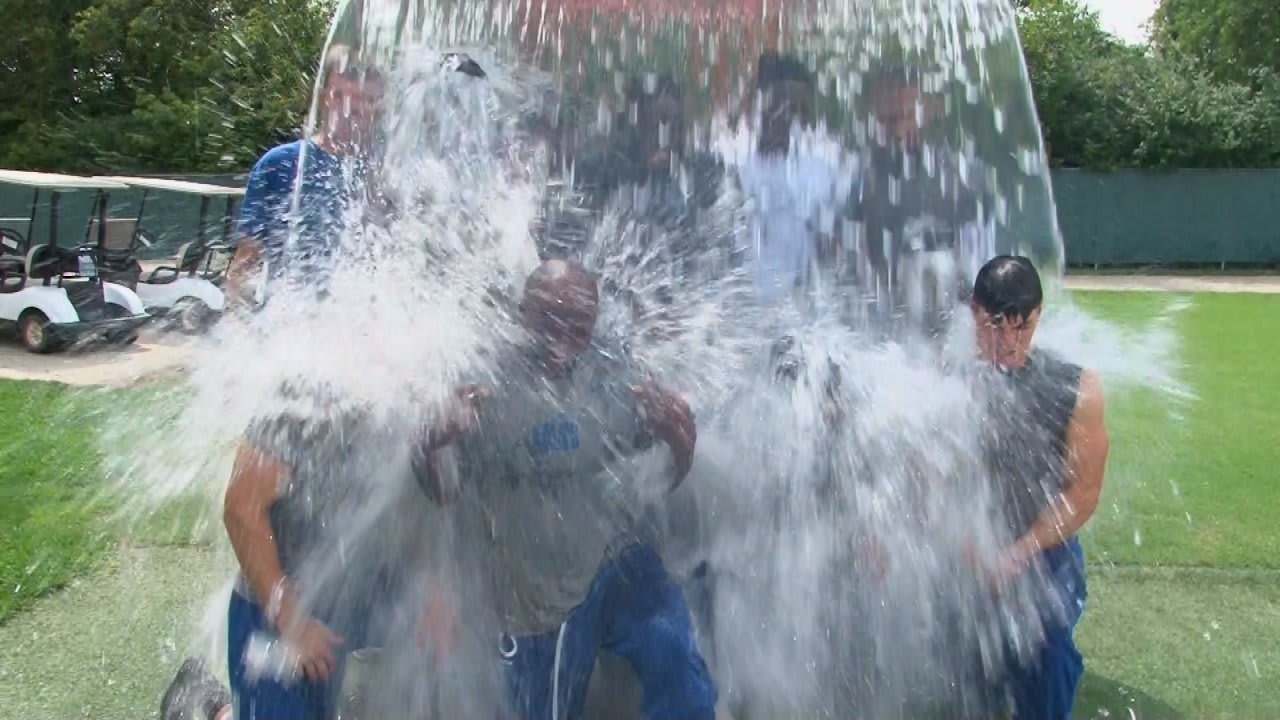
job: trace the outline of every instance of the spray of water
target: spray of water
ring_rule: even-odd
[[[542,255],[577,257],[599,276],[605,303],[597,335],[619,341],[695,407],[701,431],[694,472],[675,496],[649,498],[667,566],[698,595],[694,569],[709,564],[716,579],[697,615],[701,642],[729,708],[748,717],[963,715],[984,710],[983,674],[1034,648],[1045,619],[1063,613],[1035,568],[1004,594],[992,594],[973,558],[994,557],[1011,540],[982,460],[983,380],[971,367],[973,329],[961,292],[980,264],[997,253],[1018,252],[1036,260],[1050,293],[1039,345],[1101,370],[1107,382],[1149,385],[1181,398],[1171,330],[1157,323],[1137,340],[1080,312],[1059,292],[1063,258],[1045,162],[1010,8],[1005,0],[818,0],[790,3],[541,0],[351,0],[338,7],[325,61],[378,70],[380,112],[372,132],[357,134],[328,180],[352,200],[322,230],[337,246],[322,286],[312,266],[282,271],[261,311],[220,325],[197,354],[187,378],[109,424],[102,447],[131,517],[190,494],[219,509],[237,439],[254,418],[284,413],[338,423],[344,454],[306,456],[306,462],[341,464],[353,499],[332,547],[311,569],[316,585],[343,590],[303,598],[307,607],[347,603],[344,593],[391,567],[407,578],[379,621],[405,638],[424,602],[421,587],[453,593],[465,609],[461,645],[443,666],[415,642],[386,643],[375,674],[385,716],[470,716],[499,701],[483,551],[456,514],[428,503],[409,479],[408,438],[434,421],[451,387],[493,372],[493,357],[517,335],[512,311],[524,278]],[[309,130],[319,132],[356,117],[320,74]],[[222,637],[226,586],[211,585],[208,637]],[[661,471],[661,448],[636,469],[638,477]],[[290,235],[290,250],[304,249],[316,231],[302,228]],[[299,184],[293,210],[305,215],[307,187]],[[484,77],[458,70],[470,58]]]

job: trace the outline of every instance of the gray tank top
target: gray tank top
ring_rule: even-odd
[[[408,473],[406,444],[403,434],[374,421],[367,414],[303,396],[290,408],[255,420],[246,432],[246,442],[290,467],[289,479],[267,511],[282,568],[299,592],[301,602],[311,615],[340,630],[359,620],[376,597],[389,595],[401,580],[404,557],[393,549],[395,538],[388,536],[389,514],[398,510],[397,493],[417,492]],[[249,595],[242,578],[239,589]]]
[[[986,461],[1003,507],[1008,527],[1016,538],[1030,529],[1038,515],[1063,491],[1067,481],[1067,430],[1077,402],[1081,368],[1044,351],[1035,351],[1025,367],[1003,374],[995,384],[987,408],[987,416],[983,436]]]
[[[480,523],[481,540],[487,543],[492,586],[505,631],[518,636],[554,630],[585,597],[600,566],[611,553],[635,541],[640,510],[635,476],[628,471],[626,460],[650,445],[631,386],[642,378],[624,357],[593,350],[585,352],[571,372],[558,379],[547,379],[524,354],[514,353],[500,363],[498,392],[479,410],[480,429],[457,446],[466,512]]]

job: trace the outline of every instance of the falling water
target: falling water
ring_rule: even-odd
[[[200,351],[145,454],[114,435],[107,444],[111,475],[129,487],[131,513],[193,493],[220,504],[236,439],[253,418],[287,409],[314,418],[358,412],[364,423],[343,441],[360,449],[344,461],[364,496],[318,575],[348,589],[389,564],[411,576],[406,587],[446,588],[466,610],[461,644],[443,665],[411,641],[385,647],[374,680],[386,717],[471,716],[499,700],[481,555],[449,508],[435,508],[408,482],[408,437],[432,420],[452,386],[490,373],[490,358],[515,335],[511,311],[523,280],[542,255],[575,256],[600,277],[605,303],[599,334],[624,342],[664,383],[688,397],[700,421],[698,454],[692,474],[672,497],[646,496],[665,560],[693,601],[700,642],[729,711],[740,717],[920,717],[978,713],[982,673],[1032,646],[1055,609],[1037,572],[998,598],[989,593],[970,558],[995,556],[1009,539],[979,460],[983,410],[970,366],[973,334],[962,291],[982,263],[997,253],[1028,254],[1044,275],[1051,308],[1059,303],[1063,253],[1038,126],[1010,7],[1005,0],[691,0],[537,0],[353,0],[338,7],[325,52],[340,70],[374,68],[380,78],[379,119],[328,180],[355,198],[326,230],[338,244],[321,296],[311,266],[285,271],[258,313],[223,323]],[[1041,342],[1089,365],[1109,351],[1107,328],[1068,309],[1046,317]],[[1133,360],[1117,373],[1125,381],[1178,388],[1161,357]],[[318,82],[309,132],[351,114]],[[380,619],[388,628],[412,626],[422,595],[404,590]],[[224,637],[225,586],[211,586],[210,637]],[[618,696],[631,680],[607,665],[594,683]],[[281,387],[324,388],[324,402],[299,401]],[[635,468],[640,479],[663,467],[660,449]],[[459,53],[476,61],[484,78],[457,71]],[[310,238],[295,231],[290,247],[301,250]],[[306,213],[301,187],[293,211]]]

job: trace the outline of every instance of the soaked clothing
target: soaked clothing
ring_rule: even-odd
[[[300,140],[275,147],[263,155],[251,170],[238,217],[238,237],[251,237],[261,246],[267,264],[269,281],[273,283],[286,278],[292,283],[314,283],[322,285],[331,269],[341,237],[340,226],[346,207],[348,181],[343,159],[322,150],[313,142]]]
[[[624,460],[653,444],[642,428],[641,412],[630,386],[643,378],[622,356],[590,351],[562,378],[546,379],[526,354],[514,354],[500,364],[498,395],[480,407],[480,430],[458,444],[459,469],[472,511],[481,518],[488,538],[493,586],[505,630],[515,635],[534,634],[555,629],[586,595],[604,559],[637,539],[639,513],[636,480],[626,472]]]
[[[1067,431],[1077,400],[1081,369],[1043,351],[1036,351],[1025,366],[998,377],[993,387],[983,442],[988,467],[992,470],[1008,529],[1015,539],[1031,529],[1036,518],[1065,487],[1067,467]]]
[[[690,611],[678,585],[670,576],[655,551],[646,545],[633,545],[610,557],[595,576],[584,599],[558,629],[537,635],[520,637],[502,636],[498,649],[509,670],[507,674],[515,715],[522,720],[581,718],[591,678],[599,650],[611,651],[626,660],[635,673],[643,692],[641,714],[652,720],[710,720],[715,717],[717,691],[706,664],[697,647]]]
[[[1077,402],[1081,368],[1042,351],[1036,351],[1025,367],[1010,372],[993,391],[992,418],[985,441],[987,459],[997,482],[1007,527],[1013,539],[1024,534],[1033,526],[1038,515],[1064,490],[1067,478],[1067,430]],[[1037,653],[1028,662],[1018,663],[1010,651],[1004,674],[990,683],[991,701],[996,708],[1010,711],[1014,720],[1070,720],[1076,691],[1083,672],[1083,660],[1073,640],[1073,631],[1083,611],[1087,596],[1083,551],[1077,538],[1072,538],[1064,544],[1041,553],[1039,559],[1046,583],[1039,600],[1045,636]]]
[[[900,148],[881,148],[868,152],[865,172],[854,203],[853,218],[857,240],[847,245],[857,256],[846,258],[840,265],[853,272],[861,289],[875,290],[877,315],[917,314],[910,322],[935,335],[944,329],[950,309],[962,295],[982,263],[996,254],[996,202],[985,167],[975,158],[965,158],[946,147],[908,152]]]
[[[645,689],[644,711],[648,717],[693,720],[712,718],[717,694],[697,646],[689,610],[680,591],[652,547],[641,520],[644,511],[640,477],[628,470],[626,460],[654,444],[643,428],[642,412],[631,386],[644,379],[623,355],[594,350],[585,353],[568,373],[558,379],[546,379],[527,354],[516,353],[501,363],[499,396],[480,407],[480,430],[458,446],[459,469],[474,517],[481,518],[487,538],[485,554],[503,634],[497,651],[505,663],[513,710],[523,719],[579,718],[599,650],[610,650],[629,660]]]
[[[757,299],[765,304],[783,301],[808,283],[812,265],[819,260],[820,245],[837,234],[837,226],[858,178],[856,158],[833,140],[813,131],[794,132],[787,153],[763,154],[757,150],[757,137],[745,130],[722,137],[718,147],[735,173],[738,184],[754,209],[749,244],[754,262],[754,288]]]
[[[348,411],[320,401],[314,406],[305,403],[253,421],[245,436],[248,443],[290,467],[288,481],[267,511],[280,562],[295,591],[301,609],[344,639],[343,650],[384,644],[397,606],[396,599],[406,592],[406,567],[410,564],[403,526],[394,522],[393,512],[407,511],[399,492],[417,492],[406,471],[397,470],[397,453],[407,461],[404,439],[357,411]],[[330,717],[342,677],[341,666],[326,682],[314,683],[301,678],[288,685],[265,677],[253,682],[246,677],[244,651],[254,633],[276,636],[264,614],[264,600],[254,597],[243,575],[237,579],[228,608],[228,664],[237,717],[321,720]]]

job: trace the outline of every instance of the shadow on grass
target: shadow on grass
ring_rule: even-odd
[[[1173,707],[1139,690],[1125,686],[1117,681],[1087,672],[1082,680],[1072,716],[1081,720],[1190,720]]]

